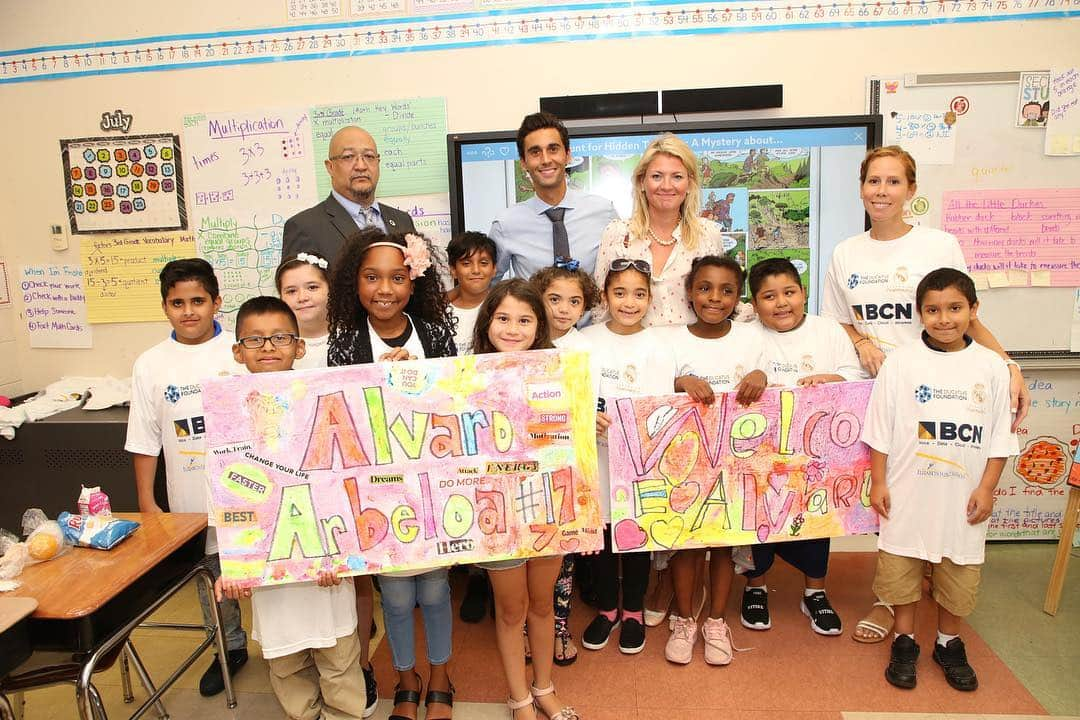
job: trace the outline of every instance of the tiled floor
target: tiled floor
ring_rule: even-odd
[[[830,596],[846,623],[845,636],[827,639],[811,634],[797,607],[797,578],[790,572],[774,573],[770,580],[774,627],[768,633],[753,633],[738,627],[735,597],[729,609],[737,645],[755,648],[739,654],[729,668],[708,668],[699,657],[688,667],[673,667],[662,659],[666,631],[650,630],[647,648],[640,656],[621,656],[613,646],[597,653],[585,652],[573,667],[555,669],[562,697],[573,702],[585,720],[652,718],[691,720],[721,717],[850,720],[1011,717],[1080,716],[1080,683],[1075,679],[1080,660],[1080,565],[1075,562],[1056,618],[1040,611],[1055,547],[1050,544],[991,545],[977,611],[970,620],[975,631],[967,634],[969,654],[983,684],[974,694],[959,694],[947,687],[933,662],[920,662],[919,688],[908,692],[894,690],[880,677],[888,653],[886,645],[865,646],[852,642],[847,633],[868,601],[872,556],[865,554],[835,554],[830,575]],[[493,629],[489,622],[474,626],[455,625],[453,675],[458,691],[455,717],[471,720],[508,717],[500,700],[505,693],[493,649]],[[177,720],[259,719],[283,717],[269,688],[266,669],[253,642],[250,663],[236,678],[239,707],[227,711],[223,698],[203,699],[194,689],[207,662],[200,661],[165,698],[170,715]],[[135,642],[153,677],[163,677],[169,661],[194,643],[180,632],[138,633]],[[71,687],[54,687],[26,694],[27,720],[65,720],[75,717]],[[386,645],[379,634],[374,658],[382,697],[375,720],[388,717],[393,678]],[[134,708],[121,703],[118,670],[112,669],[94,679],[113,718],[123,717]],[[198,615],[193,593],[163,608],[160,619],[187,619]],[[590,619],[587,608],[579,605],[572,620],[578,633]],[[926,602],[920,614],[920,631],[930,632],[934,617]]]

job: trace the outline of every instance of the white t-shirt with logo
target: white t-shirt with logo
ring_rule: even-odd
[[[988,522],[972,525],[967,522],[967,505],[971,494],[980,483],[988,460],[1018,454],[1018,440],[1010,430],[1010,374],[1001,356],[973,342],[957,352],[937,352],[920,340],[897,349],[885,361],[873,386],[861,439],[874,449],[887,455],[886,478],[891,504],[889,518],[881,518],[878,548],[894,554],[938,562],[945,556],[958,564],[982,564]]]
[[[293,369],[299,370],[325,368],[328,366],[327,358],[328,348],[328,335],[324,335],[316,338],[304,338],[306,349],[304,357],[294,361]]]
[[[355,592],[352,578],[344,578],[340,585],[324,588],[313,582],[258,587],[252,592],[252,636],[262,647],[264,659],[273,659],[305,650],[333,647],[339,638],[351,635],[357,628]]]
[[[670,359],[662,350],[654,327],[629,335],[615,334],[603,323],[587,327],[578,333],[590,347],[590,366],[598,396],[604,399],[605,413],[614,418],[616,412],[615,399],[622,397],[632,397],[656,395],[668,395],[673,393],[674,369]],[[610,522],[610,478],[607,436],[597,437],[598,462],[600,485],[601,514],[605,523]]]
[[[454,340],[458,356],[472,354],[473,333],[481,304],[473,308],[460,308],[449,302],[450,310],[457,320]]]
[[[761,326],[756,323],[732,322],[729,332],[723,338],[700,338],[692,334],[686,325],[662,327],[657,329],[658,344],[667,347],[672,354],[676,376],[693,375],[707,381],[715,393],[733,391],[746,374],[755,370],[767,371],[764,354],[764,337]]]
[[[868,231],[845,240],[834,249],[825,281],[821,311],[822,315],[853,326],[862,334],[867,336],[887,355],[897,347],[918,339],[923,328],[915,303],[915,291],[920,281],[932,270],[947,266],[967,273],[967,265],[954,235],[935,229],[916,226],[902,237],[888,241],[872,240]]]
[[[129,452],[156,457],[163,449],[169,502],[170,511],[210,513],[209,484],[205,469],[205,426],[200,382],[209,378],[237,373],[244,368],[233,359],[232,348],[233,340],[227,332],[219,332],[214,338],[197,345],[182,344],[171,337],[144,352],[135,362],[132,375],[132,391],[125,448]],[[207,534],[206,553],[217,553],[216,535],[212,527]]]
[[[848,336],[834,319],[807,314],[799,327],[780,333],[761,324],[764,341],[765,370],[771,385],[794,386],[800,378],[815,374],[839,374],[847,380],[859,380],[865,377],[854,348]]]

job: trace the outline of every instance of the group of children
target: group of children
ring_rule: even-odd
[[[495,244],[482,233],[468,232],[452,240],[447,251],[455,287],[444,294],[427,239],[366,229],[353,236],[334,265],[309,253],[284,260],[276,276],[280,298],[258,297],[244,302],[236,316],[235,342],[230,342],[213,318],[221,303],[211,267],[202,260],[176,260],[161,271],[162,304],[174,330],[172,337],[144,354],[135,365],[128,449],[135,453],[141,510],[154,512],[152,462],[164,444],[171,510],[203,511],[206,503],[201,459],[173,424],[185,413],[200,412],[198,379],[244,367],[251,372],[441,357],[462,353],[515,352],[554,347],[589,350],[598,399],[597,428],[603,519],[610,522],[606,437],[613,398],[683,392],[701,403],[712,403],[718,393],[734,392],[739,403],[752,404],[771,385],[811,385],[863,378],[854,348],[836,321],[805,314],[806,295],[796,268],[785,258],[766,259],[750,269],[748,286],[757,321],[732,322],[747,277],[737,262],[721,255],[696,258],[685,282],[696,320],[687,326],[644,327],[651,296],[652,268],[643,260],[616,259],[602,272],[602,287],[572,261],[492,285],[497,260]],[[975,675],[966,661],[956,626],[973,606],[986,524],[1004,457],[1015,452],[1015,437],[1009,434],[1008,373],[999,357],[971,342],[964,332],[977,307],[973,283],[961,272],[944,269],[929,273],[918,287],[916,305],[926,329],[922,343],[895,353],[876,379],[863,436],[873,453],[871,501],[883,520],[875,592],[896,607],[897,639],[886,675],[892,683],[909,688],[915,683],[914,607],[921,594],[923,558],[915,546],[929,536],[940,631],[934,654],[955,687],[974,690]],[[366,660],[372,601],[370,578],[342,579],[327,573],[316,583],[246,590],[218,581],[219,599],[252,596],[253,632],[270,664],[272,686],[289,718],[365,718],[374,711],[376,688]],[[724,617],[735,568],[730,547],[709,548],[708,610],[699,628],[695,603],[706,550],[682,550],[672,555],[614,554],[608,525],[604,549],[591,559],[598,612],[581,637],[585,649],[602,650],[617,629],[619,650],[636,654],[645,646],[645,596],[652,566],[669,567],[675,593],[665,654],[672,663],[691,663],[700,635],[707,664],[726,665],[732,661],[731,631]],[[572,720],[578,715],[556,695],[552,680],[553,661],[570,659],[567,623],[573,568],[571,558],[546,557],[484,563],[494,596],[497,645],[514,719]],[[422,608],[430,671],[425,702],[430,719],[451,718],[454,690],[447,671],[452,646],[449,584],[445,568],[379,576],[386,630],[398,679],[392,719],[416,718],[424,684],[414,670],[413,606]],[[838,635],[842,625],[825,592],[829,540],[808,540],[752,547],[740,623],[753,631],[770,628],[766,574],[777,554],[805,574],[805,589],[799,605],[816,634]],[[247,659],[235,603],[226,615],[230,669]],[[979,428],[976,443],[932,434],[947,421]],[[577,329],[585,315],[602,303],[607,321]],[[933,391],[953,381],[975,389],[969,394]],[[933,453],[935,472],[924,478],[918,458]],[[533,680],[527,678],[526,653],[531,653]],[[206,553],[216,553],[211,534]]]

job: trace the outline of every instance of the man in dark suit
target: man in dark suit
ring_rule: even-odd
[[[376,190],[380,172],[380,157],[374,140],[370,134],[361,128],[349,125],[337,131],[331,139],[328,159],[323,162],[331,179],[332,190],[326,200],[297,214],[286,221],[284,228],[282,257],[288,257],[301,252],[315,252],[331,262],[336,258],[346,239],[360,229],[370,226],[378,227],[387,233],[415,233],[414,223],[407,213],[375,201]]]

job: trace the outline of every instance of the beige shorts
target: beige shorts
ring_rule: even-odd
[[[929,563],[922,559],[896,555],[883,550],[878,550],[876,572],[872,590],[881,601],[894,605],[903,605],[917,602],[921,597],[925,565],[929,564],[931,571],[932,595],[937,604],[958,617],[966,617],[974,610],[980,579],[982,565],[959,565],[944,557],[940,563]]]

